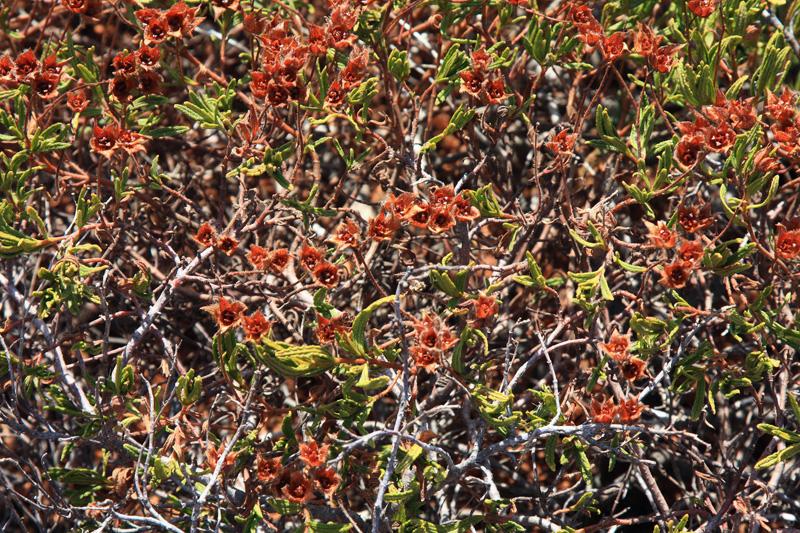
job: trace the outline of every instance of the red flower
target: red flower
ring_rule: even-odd
[[[291,258],[288,249],[284,248],[280,248],[270,252],[267,265],[274,273],[282,273],[289,263]]]
[[[427,225],[428,229],[434,233],[442,233],[450,230],[455,225],[456,221],[449,209],[445,208],[435,210],[431,213]]]
[[[617,415],[622,423],[628,423],[633,422],[639,419],[644,407],[635,395],[625,400],[623,400],[617,409]]]
[[[309,34],[308,39],[309,51],[312,55],[319,56],[325,55],[327,51],[332,45],[332,41],[331,36],[327,34],[324,27],[309,22],[308,26]]]
[[[293,471],[290,473],[285,473],[281,478],[278,484],[279,494],[288,500],[295,503],[303,503],[309,500],[312,495],[312,491],[311,480],[301,471]]]
[[[776,255],[786,260],[792,260],[800,256],[800,229],[794,228],[788,229],[782,224],[777,224],[778,234],[775,247]]]
[[[667,287],[676,289],[684,287],[688,281],[691,273],[691,264],[679,259],[664,267],[661,276],[661,283]]]
[[[483,74],[481,71],[473,69],[474,70],[464,71],[459,74],[462,81],[461,85],[464,91],[475,98],[480,97],[485,79]]]
[[[131,100],[133,90],[134,90],[137,84],[135,78],[130,76],[121,75],[119,76],[115,76],[111,81],[109,85],[109,93],[113,96],[120,102],[127,102]]]
[[[82,14],[86,13],[89,9],[90,5],[90,0],[61,0],[62,5],[67,9],[72,12],[78,14]]]
[[[299,254],[299,262],[307,271],[313,271],[316,267],[324,258],[324,254],[317,248],[307,245],[303,245]]]
[[[38,68],[39,63],[35,55],[31,50],[27,50],[18,56],[15,62],[15,75],[20,82],[25,79],[33,73]]]
[[[343,313],[335,317],[328,319],[321,315],[317,315],[317,323],[316,334],[320,344],[333,344],[336,340],[336,334],[345,335],[349,329],[346,323],[348,320],[348,315]]]
[[[723,153],[727,153],[734,143],[736,139],[736,133],[731,127],[726,124],[723,124],[716,127],[710,127],[706,129],[706,141],[708,145],[714,152]]]
[[[91,149],[107,158],[111,158],[116,147],[119,131],[117,127],[113,125],[102,127],[95,125],[93,129],[93,136],[90,142]]]
[[[498,303],[496,298],[482,294],[481,293],[478,297],[470,300],[468,302],[474,309],[475,316],[479,320],[484,320],[496,314],[499,308]]]
[[[710,215],[710,208],[706,205],[696,205],[689,207],[683,205],[678,208],[678,222],[687,232],[694,233],[703,229],[709,226],[713,223],[713,219]]]
[[[603,424],[609,424],[613,422],[616,414],[616,406],[615,406],[612,398],[607,398],[601,403],[594,399],[592,400],[591,407],[592,418],[593,422]]]
[[[143,68],[148,69],[157,67],[160,57],[160,52],[158,48],[148,46],[143,44],[136,53],[137,58],[139,63]]]
[[[340,84],[339,80],[335,80],[329,87],[327,92],[325,101],[332,107],[336,107],[340,105],[344,102],[345,98],[345,92]]]
[[[660,73],[667,73],[671,68],[675,59],[675,52],[679,47],[679,45],[660,46],[650,58],[650,61],[653,67]]]
[[[266,266],[269,258],[269,254],[268,250],[260,246],[256,245],[251,245],[248,255],[248,259],[253,266],[258,269],[264,269]]]
[[[312,468],[319,467],[323,465],[327,459],[329,447],[330,446],[326,444],[320,447],[316,441],[310,441],[307,443],[303,443],[299,444],[299,454],[300,458],[307,467]]]
[[[549,142],[546,143],[547,148],[559,155],[566,155],[572,153],[577,135],[571,134],[566,130],[562,130],[555,134]]]
[[[692,167],[699,161],[703,151],[703,146],[701,141],[695,136],[685,136],[677,143],[675,151],[675,155],[678,161],[683,167],[688,168]]]
[[[677,236],[675,232],[669,229],[667,225],[662,221],[657,224],[653,224],[645,220],[644,222],[648,230],[648,235],[651,245],[659,248],[668,249],[675,248]]]
[[[117,53],[112,61],[112,67],[116,75],[118,74],[129,75],[134,74],[136,71],[138,57],[136,53]]]
[[[144,34],[145,42],[159,44],[165,41],[169,33],[170,29],[166,19],[159,15],[158,17],[151,20],[146,24]]]
[[[256,311],[248,317],[243,317],[243,328],[247,339],[256,342],[269,332],[271,328],[271,324],[265,317],[261,311]]]
[[[195,16],[198,8],[191,8],[182,0],[181,0],[168,9],[163,16],[169,29],[169,34],[175,37],[190,36],[195,27],[203,20]]]
[[[678,252],[678,257],[682,260],[690,263],[695,264],[704,256],[704,248],[698,241],[687,241],[683,243]]]
[[[439,365],[440,357],[436,351],[423,346],[412,346],[409,351],[412,359],[416,368],[424,370],[428,372],[433,373]]]
[[[608,342],[599,344],[601,350],[611,357],[616,360],[620,360],[627,357],[630,346],[630,335],[622,335],[616,332],[611,335],[611,336]]]
[[[600,43],[600,49],[607,61],[613,61],[619,58],[625,53],[627,48],[626,46],[627,32],[616,32],[609,37],[603,37]]]
[[[691,12],[699,17],[704,18],[708,17],[716,8],[717,4],[717,0],[688,0],[687,6]]]
[[[629,381],[634,381],[642,378],[645,373],[645,362],[637,357],[627,357],[618,362],[624,378]]]
[[[270,79],[265,73],[258,71],[253,71],[251,74],[250,88],[254,97],[261,99],[265,99],[268,91]]]
[[[427,227],[431,216],[431,211],[428,204],[425,202],[417,202],[416,207],[412,210],[414,214],[409,217],[409,221],[412,226],[422,229]]]
[[[414,193],[406,192],[397,197],[392,193],[387,200],[385,206],[400,219],[407,220],[414,216],[418,212],[424,210]]]
[[[337,266],[327,261],[321,261],[314,269],[312,273],[315,280],[326,288],[333,289],[339,282],[339,271]]]
[[[204,222],[199,228],[194,238],[194,240],[205,247],[215,246],[217,237],[216,231],[213,228],[208,222]]]
[[[391,240],[399,225],[398,220],[391,215],[387,215],[386,211],[381,211],[378,215],[369,221],[367,236],[374,241],[386,241]]]
[[[85,110],[89,106],[88,94],[83,88],[70,91],[67,95],[67,106],[73,113],[78,114]]]
[[[765,111],[771,118],[780,124],[787,125],[792,123],[796,114],[795,102],[796,96],[786,85],[779,97],[770,91],[767,94],[767,102],[765,106]]]
[[[655,35],[650,27],[639,23],[638,29],[634,36],[634,51],[638,54],[647,57],[656,52],[658,46],[663,37]]]
[[[36,73],[33,78],[32,87],[33,91],[42,99],[52,99],[58,95],[57,90],[60,79],[58,74],[45,72],[43,73]]]
[[[238,325],[242,319],[245,306],[239,302],[234,301],[230,301],[221,296],[218,303],[203,307],[204,310],[212,315],[221,331],[225,331]]]
[[[431,207],[435,209],[446,209],[455,197],[454,187],[450,185],[432,188],[428,199]]]
[[[257,478],[264,483],[270,483],[278,478],[282,470],[281,457],[267,458],[259,456],[257,463]]]
[[[160,92],[162,79],[159,73],[149,70],[142,70],[138,75],[138,87],[141,92],[145,94],[156,94]]]
[[[266,97],[267,103],[273,106],[280,106],[286,104],[290,98],[290,94],[288,90],[285,86],[281,85],[273,80],[268,83]]]
[[[328,467],[326,468],[322,468],[317,470],[314,475],[314,482],[316,487],[324,494],[330,498],[340,485],[341,478],[333,468]]]
[[[453,201],[451,205],[451,209],[457,221],[462,222],[469,222],[476,219],[480,216],[480,212],[463,193],[460,193]]]
[[[144,152],[145,149],[144,145],[146,141],[146,137],[138,133],[127,130],[121,129],[118,134],[117,141],[118,146],[131,156],[137,152]]]
[[[238,247],[238,241],[230,235],[225,235],[220,238],[215,245],[215,248],[220,251],[229,256],[232,256],[236,251]]]
[[[360,230],[357,224],[349,219],[347,219],[339,225],[330,239],[335,244],[340,247],[347,247],[358,248],[361,240],[360,237]]]

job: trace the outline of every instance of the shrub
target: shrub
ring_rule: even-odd
[[[6,3],[0,10],[0,300],[4,321],[0,332],[3,522],[5,530],[330,531],[756,531],[797,527],[800,441],[798,292],[800,119],[796,91],[800,61],[795,2],[744,0],[537,2],[530,0],[281,0],[56,0]]]

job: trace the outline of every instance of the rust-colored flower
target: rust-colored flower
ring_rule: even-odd
[[[221,236],[215,245],[215,248],[223,253],[228,256],[232,256],[236,251],[238,247],[238,241],[233,237],[229,235]]]
[[[316,267],[324,258],[323,252],[317,248],[304,244],[299,253],[299,262],[305,269],[312,272]]]
[[[650,58],[651,65],[660,73],[667,73],[673,66],[675,59],[675,53],[679,46],[680,45],[668,45],[659,47],[656,51]]]
[[[406,192],[398,196],[391,194],[387,200],[385,205],[387,209],[391,211],[394,215],[403,220],[408,220],[418,212],[424,210],[414,193]]]
[[[484,93],[489,104],[498,104],[502,102],[507,98],[506,85],[504,79],[499,75],[486,80],[483,85]]]
[[[203,307],[204,310],[212,315],[221,331],[225,331],[236,326],[241,322],[245,308],[244,304],[234,301],[229,300],[224,297],[220,297],[218,303]]]
[[[667,287],[677,289],[685,286],[691,274],[691,270],[692,264],[679,259],[668,265],[664,266],[661,276],[661,283]]]
[[[266,99],[270,80],[268,75],[259,71],[251,71],[251,80],[249,85],[253,96],[259,99]]]
[[[412,226],[422,229],[428,227],[429,221],[431,217],[431,210],[429,206],[426,202],[417,202],[415,210],[413,208],[414,214],[407,218]]]
[[[120,129],[117,140],[118,146],[131,156],[137,152],[145,152],[145,144],[148,138],[138,133],[123,129]]]
[[[50,72],[39,72],[34,75],[32,85],[32,89],[36,95],[43,99],[50,99],[55,98],[58,94],[57,90],[60,79],[60,75]]]
[[[252,314],[242,319],[243,328],[246,338],[254,342],[258,341],[269,332],[271,328],[271,324],[265,317],[261,311],[256,311]]]
[[[307,477],[303,471],[296,470],[291,472],[285,471],[278,482],[276,488],[279,496],[283,497],[292,502],[297,503],[304,503],[310,499],[312,495],[312,481]]]
[[[650,27],[641,23],[639,23],[637,31],[634,35],[634,51],[638,54],[647,57],[654,53],[662,39],[662,36],[656,36]]]
[[[217,236],[216,232],[212,226],[208,222],[204,222],[198,229],[194,237],[194,240],[204,247],[208,247],[216,245]]]
[[[254,267],[258,269],[262,269],[266,268],[269,258],[269,252],[267,249],[257,245],[251,245],[249,249],[248,256],[248,260]]]
[[[335,80],[329,87],[325,99],[326,103],[333,107],[337,107],[343,103],[345,99],[345,92],[339,80]]]
[[[455,198],[455,193],[453,185],[446,185],[448,186],[435,187],[431,189],[428,200],[429,204],[432,209],[446,209]]]
[[[439,365],[440,359],[439,353],[435,350],[424,346],[412,346],[409,351],[415,367],[418,369],[422,369],[433,374]]]
[[[256,466],[256,477],[263,483],[270,483],[278,479],[283,469],[281,459],[280,457],[266,458],[259,456]]]
[[[682,260],[694,264],[698,263],[702,258],[704,254],[704,248],[698,241],[686,241],[681,246],[678,252],[678,257]]]
[[[67,106],[73,113],[78,114],[85,110],[89,104],[89,95],[83,88],[70,91],[67,95]]]
[[[137,79],[139,91],[144,94],[157,94],[161,92],[162,77],[157,72],[150,70],[143,70],[138,73]]]
[[[614,332],[607,343],[600,343],[599,345],[602,351],[612,358],[612,359],[619,360],[627,357],[630,347],[630,334],[624,335],[617,332]]]
[[[484,75],[480,70],[471,70],[460,72],[461,84],[462,89],[468,94],[474,97],[480,97],[485,79]]]
[[[377,241],[386,241],[391,240],[399,226],[399,221],[393,216],[385,211],[381,211],[376,217],[372,218],[369,222],[367,234],[370,239]]]
[[[14,71],[16,78],[20,81],[24,80],[34,73],[39,66],[39,62],[32,50],[28,50],[18,55],[15,61],[15,67]]]
[[[216,448],[213,444],[209,444],[209,448],[206,452],[206,464],[209,470],[215,470],[226,446],[226,442],[222,441]],[[235,462],[237,458],[238,452],[231,451],[225,456],[222,470],[230,468]]]
[[[468,303],[473,307],[475,316],[479,320],[485,320],[497,314],[499,308],[497,299],[493,297],[483,294],[481,294],[476,298],[469,300]]]
[[[782,224],[777,224],[778,233],[775,248],[776,254],[781,258],[787,260],[793,260],[800,256],[800,229],[796,228],[788,229]]]
[[[644,405],[641,404],[636,396],[633,396],[621,402],[617,409],[617,414],[621,423],[630,423],[639,419],[644,409]]]
[[[559,155],[566,155],[572,153],[577,135],[568,133],[568,130],[561,130],[551,138],[551,140],[546,143],[547,148]]]
[[[716,127],[707,128],[706,142],[708,146],[712,151],[720,153],[727,153],[733,145],[736,139],[736,133],[731,127],[726,124],[723,124]]]
[[[117,140],[119,133],[119,131],[117,127],[113,125],[102,127],[95,125],[93,129],[93,136],[90,141],[90,145],[93,151],[107,158],[111,158],[117,146]]]
[[[274,273],[282,273],[288,265],[291,259],[291,256],[287,248],[280,248],[272,251],[269,254],[267,265]]]
[[[327,261],[321,261],[314,269],[312,273],[315,280],[325,287],[331,289],[337,286],[339,282],[339,270],[337,266]]]
[[[137,68],[137,61],[138,57],[136,53],[133,53],[125,51],[127,52],[122,52],[115,55],[112,61],[112,65],[115,75],[131,75],[135,73]]]
[[[78,14],[84,14],[88,12],[91,4],[91,0],[61,0],[62,5],[67,9],[72,12]]]
[[[314,475],[314,483],[318,490],[328,497],[332,496],[336,491],[341,483],[341,479],[337,472],[332,467],[327,467],[325,468],[321,468],[316,471]]]
[[[443,233],[452,229],[456,222],[455,218],[448,208],[441,209],[437,209],[432,211],[429,218],[427,228],[434,233]]]
[[[608,398],[601,402],[593,399],[591,405],[591,414],[593,422],[603,424],[609,424],[613,422],[616,414],[616,407],[612,398]]]
[[[146,24],[144,33],[145,41],[146,43],[159,44],[164,42],[168,36],[170,31],[169,26],[165,18],[159,15],[157,18],[152,19]]]
[[[644,222],[648,230],[648,237],[650,244],[656,247],[666,249],[671,249],[675,247],[677,238],[676,233],[672,230],[662,221],[657,224],[653,224],[645,220]]]
[[[614,61],[623,55],[627,50],[626,39],[627,41],[627,32],[616,32],[607,37],[603,37],[600,43],[600,49],[607,61]]]
[[[336,340],[336,334],[345,335],[349,328],[347,324],[349,319],[347,314],[344,313],[329,319],[321,315],[317,314],[317,322],[316,335],[321,345],[333,344]]]
[[[157,67],[160,59],[160,50],[156,47],[151,47],[143,44],[136,53],[137,58],[140,66],[146,69],[151,69]]]
[[[679,163],[685,168],[693,167],[700,159],[703,152],[703,145],[691,137],[685,137],[680,140],[676,146],[675,156]]]
[[[327,459],[328,455],[329,445],[326,444],[321,446],[315,441],[311,441],[299,444],[299,454],[300,458],[307,467],[312,468],[319,467],[323,465]]]
[[[681,205],[678,209],[678,221],[685,231],[689,233],[695,233],[709,226],[713,223],[713,219],[710,215],[710,207],[706,204],[689,206]]]
[[[626,380],[633,381],[640,379],[644,376],[646,363],[643,360],[636,357],[630,356],[618,362],[621,371]]]
[[[451,204],[450,208],[457,221],[462,222],[469,222],[476,219],[480,216],[480,212],[462,192],[456,196]]]
[[[347,219],[337,227],[330,239],[330,241],[334,243],[339,247],[347,247],[358,248],[360,243],[360,230],[357,224],[350,219]]]
[[[716,8],[719,0],[688,0],[687,6],[691,12],[698,16],[698,17],[705,18],[712,14]]]
[[[164,19],[169,29],[169,35],[176,37],[186,37],[190,36],[194,29],[203,19],[195,17],[197,8],[191,8],[182,0],[169,8],[164,14]]]
[[[784,86],[781,96],[777,96],[769,90],[767,93],[767,102],[764,108],[768,116],[781,125],[788,125],[793,123],[797,111],[795,105],[796,95],[788,86]]]
[[[109,93],[120,102],[129,102],[132,98],[132,94],[137,85],[137,77],[122,75],[118,75],[113,78],[109,84]]]

